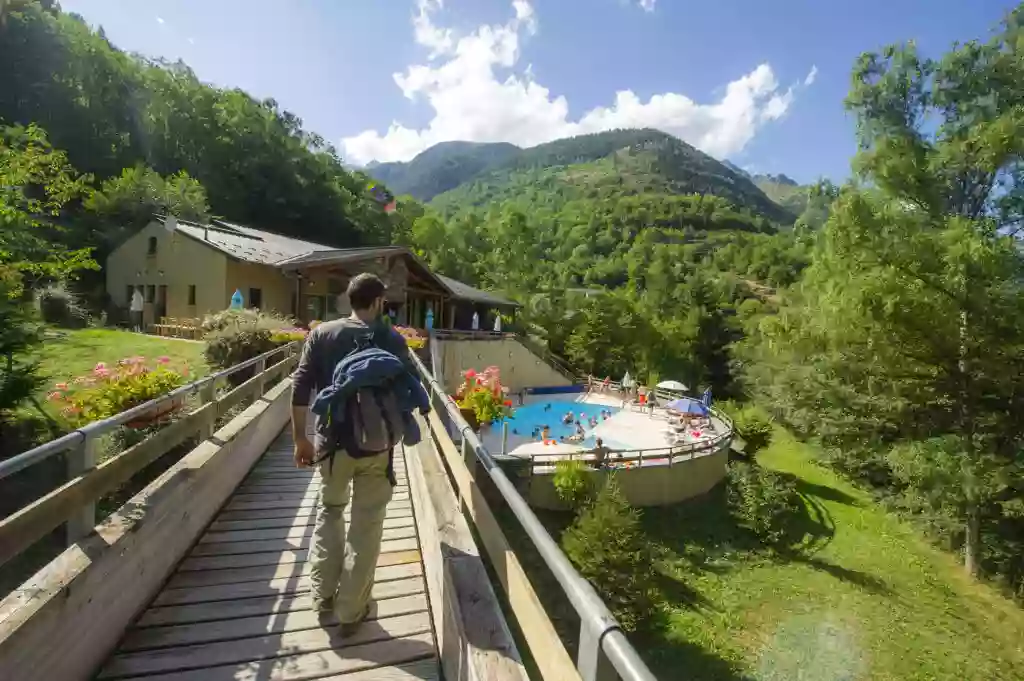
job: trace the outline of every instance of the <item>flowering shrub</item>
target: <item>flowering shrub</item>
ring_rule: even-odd
[[[185,383],[189,374],[187,365],[177,368],[171,366],[169,358],[161,357],[156,360],[155,366],[148,365],[144,357],[131,357],[120,360],[116,365],[110,366],[102,362],[98,363],[90,374],[80,376],[67,383],[57,383],[48,397],[50,401],[62,405],[61,412],[71,425],[76,427],[112,416],[161,396]]]
[[[255,310],[226,310],[208,316],[203,320],[202,327],[205,333],[206,348],[204,353],[209,364],[219,369],[225,369],[284,345],[295,340],[302,340],[306,333],[296,327],[293,320],[276,314]],[[250,369],[229,376],[229,382],[237,385],[254,375]]]
[[[392,327],[403,336],[409,348],[414,350],[423,348],[426,344],[426,339],[420,330],[411,327],[399,326]]]
[[[308,332],[304,329],[296,327],[286,328],[271,332],[271,341],[279,345],[283,345],[291,342],[304,340]]]
[[[455,400],[458,406],[463,409],[472,409],[479,424],[490,423],[509,414],[511,410],[511,401],[506,398],[507,389],[500,384],[500,370],[495,366],[490,366],[479,375],[474,369],[467,370],[464,374],[464,382],[456,395]]]

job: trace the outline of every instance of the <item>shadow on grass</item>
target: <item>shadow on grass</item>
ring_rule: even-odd
[[[743,674],[736,665],[706,650],[697,644],[667,635],[664,631],[655,631],[638,632],[630,636],[648,663],[654,676],[660,679],[691,679],[695,681],[752,681],[752,677]]]

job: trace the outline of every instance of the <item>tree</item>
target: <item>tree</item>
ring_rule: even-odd
[[[63,152],[52,149],[42,131],[34,126],[0,128],[0,417],[15,407],[33,391],[37,384],[34,363],[26,358],[26,353],[39,339],[33,315],[27,301],[26,288],[40,281],[73,278],[80,270],[96,266],[87,249],[69,250],[57,245],[63,229],[59,223],[65,206],[88,191],[88,176],[77,176]]]
[[[805,430],[813,422],[827,444],[853,450],[854,465],[890,478],[962,521],[965,569],[973,575],[980,570],[982,528],[1018,493],[1010,482],[1022,472],[1024,431],[1024,270],[1019,243],[1010,235],[1019,227],[1024,188],[1019,179],[1024,141],[1024,43],[1018,8],[991,42],[959,45],[938,62],[920,57],[913,45],[889,47],[880,54],[865,54],[856,65],[848,106],[857,117],[860,148],[854,167],[869,186],[849,185],[840,192],[793,305],[776,318],[762,321],[762,335],[751,356],[751,374],[761,393]]]
[[[86,209],[92,213],[96,223],[91,241],[98,245],[101,255],[108,253],[128,235],[145,226],[157,213],[168,214],[183,219],[201,223],[207,222],[209,215],[206,192],[200,183],[182,170],[167,178],[162,177],[152,169],[142,166],[125,168],[119,176],[105,180],[98,191],[94,192],[85,203]]]

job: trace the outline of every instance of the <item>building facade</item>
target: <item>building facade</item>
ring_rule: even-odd
[[[362,272],[374,272],[386,283],[389,309],[398,323],[423,328],[429,311],[433,312],[435,329],[469,329],[476,311],[481,329],[491,329],[495,315],[514,316],[518,304],[435,273],[408,249],[399,246],[339,249],[216,220],[205,226],[159,216],[112,252],[106,263],[107,292],[115,306],[127,311],[134,289],[140,288],[145,302],[144,319],[146,325],[157,323],[163,318],[194,319],[228,308],[234,293],[240,291],[245,307],[278,312],[295,318],[302,323],[336,318],[351,313],[343,293],[352,277]]]

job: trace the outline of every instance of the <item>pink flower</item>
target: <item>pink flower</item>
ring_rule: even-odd
[[[166,356],[162,356],[158,358],[157,357],[157,362],[161,364],[166,364],[170,362],[170,358]]]
[[[48,394],[47,399],[51,401],[57,401],[62,399],[63,397],[62,393],[58,392],[52,392]]]
[[[105,371],[107,368],[105,363],[103,362],[98,362],[93,370],[97,372],[101,371]]]
[[[68,389],[68,384],[65,382],[61,382],[56,384],[55,383],[55,388],[62,391]]]

